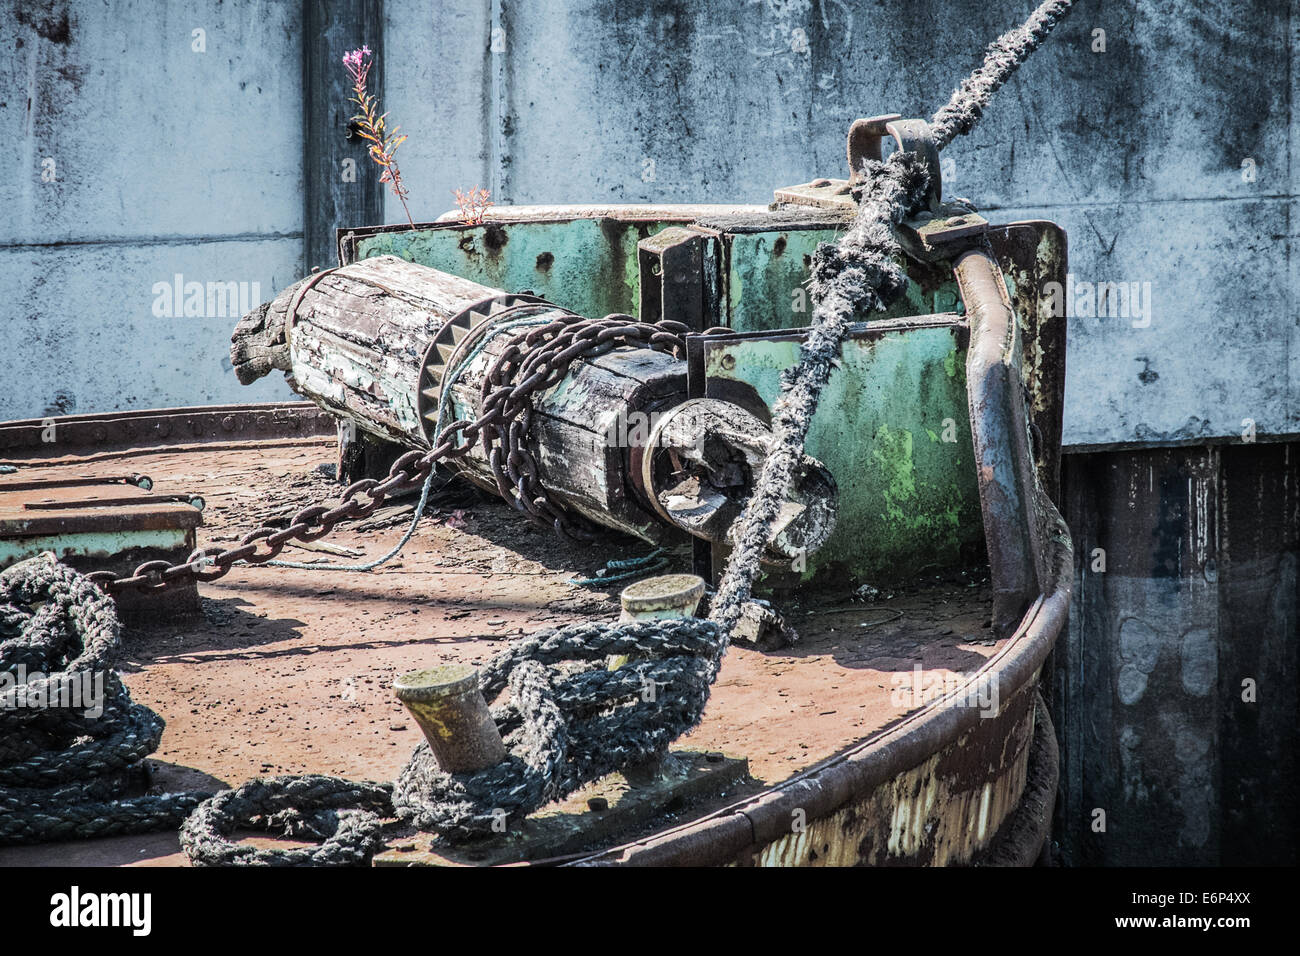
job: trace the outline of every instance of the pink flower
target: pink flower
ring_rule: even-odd
[[[343,63],[354,81],[352,102],[359,108],[359,113],[351,118],[356,130],[369,145],[368,152],[373,161],[383,170],[379,181],[390,186],[402,205],[413,230],[415,227],[406,201],[408,193],[394,157],[395,151],[407,138],[399,133],[399,127],[389,127],[386,113],[380,113],[377,98],[366,90],[366,86],[372,53],[367,44],[360,48],[346,52],[342,58]]]
[[[362,48],[345,53],[343,57],[343,64],[358,83],[363,85],[370,66],[369,60],[371,52],[368,46],[364,44]]]

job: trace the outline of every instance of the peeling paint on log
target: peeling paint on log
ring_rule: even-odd
[[[325,274],[306,291],[289,321],[288,358],[298,391],[362,430],[414,447],[427,447],[416,406],[420,368],[425,349],[442,324],[470,305],[500,291],[391,257],[377,257]]]

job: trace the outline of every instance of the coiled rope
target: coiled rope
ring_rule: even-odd
[[[195,793],[127,797],[139,779],[142,760],[158,748],[165,722],[149,708],[134,702],[109,662],[119,647],[120,629],[112,599],[83,577],[46,554],[0,572],[0,845],[173,829],[209,794]]]

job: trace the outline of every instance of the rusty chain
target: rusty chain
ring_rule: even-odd
[[[534,395],[557,384],[577,359],[597,357],[621,346],[649,347],[684,356],[687,326],[676,322],[645,323],[618,313],[596,321],[565,313],[553,321],[514,337],[491,365],[482,385],[483,411],[477,420],[462,419],[450,423],[439,434],[439,444],[428,452],[410,451],[395,460],[386,479],[362,479],[346,487],[336,506],[312,505],[297,512],[283,530],[264,526],[242,537],[238,546],[228,549],[212,546],[196,550],[180,565],[157,559],[139,565],[130,575],[118,576],[108,571],[93,572],[87,577],[111,594],[132,590],[155,594],[182,583],[216,581],[238,564],[262,565],[277,558],[290,541],[312,542],[329,535],[339,523],[366,518],[382,507],[388,497],[420,488],[436,465],[468,456],[476,440],[481,442],[501,496],[534,520],[568,536],[584,540],[593,535],[591,526],[551,501],[537,479],[537,465],[527,444]]]
[[[532,396],[557,384],[577,358],[593,358],[626,344],[671,351],[684,357],[686,326],[676,322],[642,323],[627,315],[615,314],[599,320],[578,320],[563,316],[514,339],[493,364],[483,385],[485,417],[493,416],[480,437],[500,495],[537,522],[575,540],[591,540],[598,531],[587,520],[570,515],[551,501],[538,480],[538,468],[526,442],[532,419]]]

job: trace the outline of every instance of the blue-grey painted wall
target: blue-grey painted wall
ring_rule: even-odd
[[[0,193],[0,308],[6,353],[0,360],[0,419],[178,405],[293,398],[281,379],[241,389],[230,370],[227,348],[239,307],[216,295],[207,303],[208,282],[267,297],[296,278],[302,269],[301,70],[298,5],[270,0],[206,1],[179,4],[145,0],[70,3],[3,0],[0,5],[0,157],[4,172]],[[175,285],[177,275],[204,288],[188,314],[154,287]]]
[[[1248,418],[1260,435],[1300,433],[1300,338],[1294,296],[1295,3],[1261,0],[1081,0],[1075,13],[999,96],[977,130],[946,150],[946,184],[1000,220],[1046,216],[1070,233],[1072,271],[1080,282],[1136,283],[1151,295],[1137,314],[1071,319],[1065,436],[1068,445],[1239,437]],[[152,285],[172,278],[258,282],[267,297],[301,270],[299,4],[252,1],[60,3],[0,2],[0,120],[10,132],[0,151],[9,172],[1,189],[0,269],[12,372],[0,382],[0,417],[277,397],[284,387],[240,388],[223,364],[230,320],[154,317]],[[483,184],[502,202],[631,201],[766,202],[775,187],[843,172],[843,136],[852,118],[888,111],[927,117],[979,60],[985,42],[1026,15],[1030,0],[689,0],[635,5],[609,0],[386,0],[384,106],[411,137],[399,152],[416,219],[435,217],[450,205],[452,188]],[[57,160],[59,180],[41,182],[43,157]],[[195,28],[206,29],[206,53],[191,51]]]

